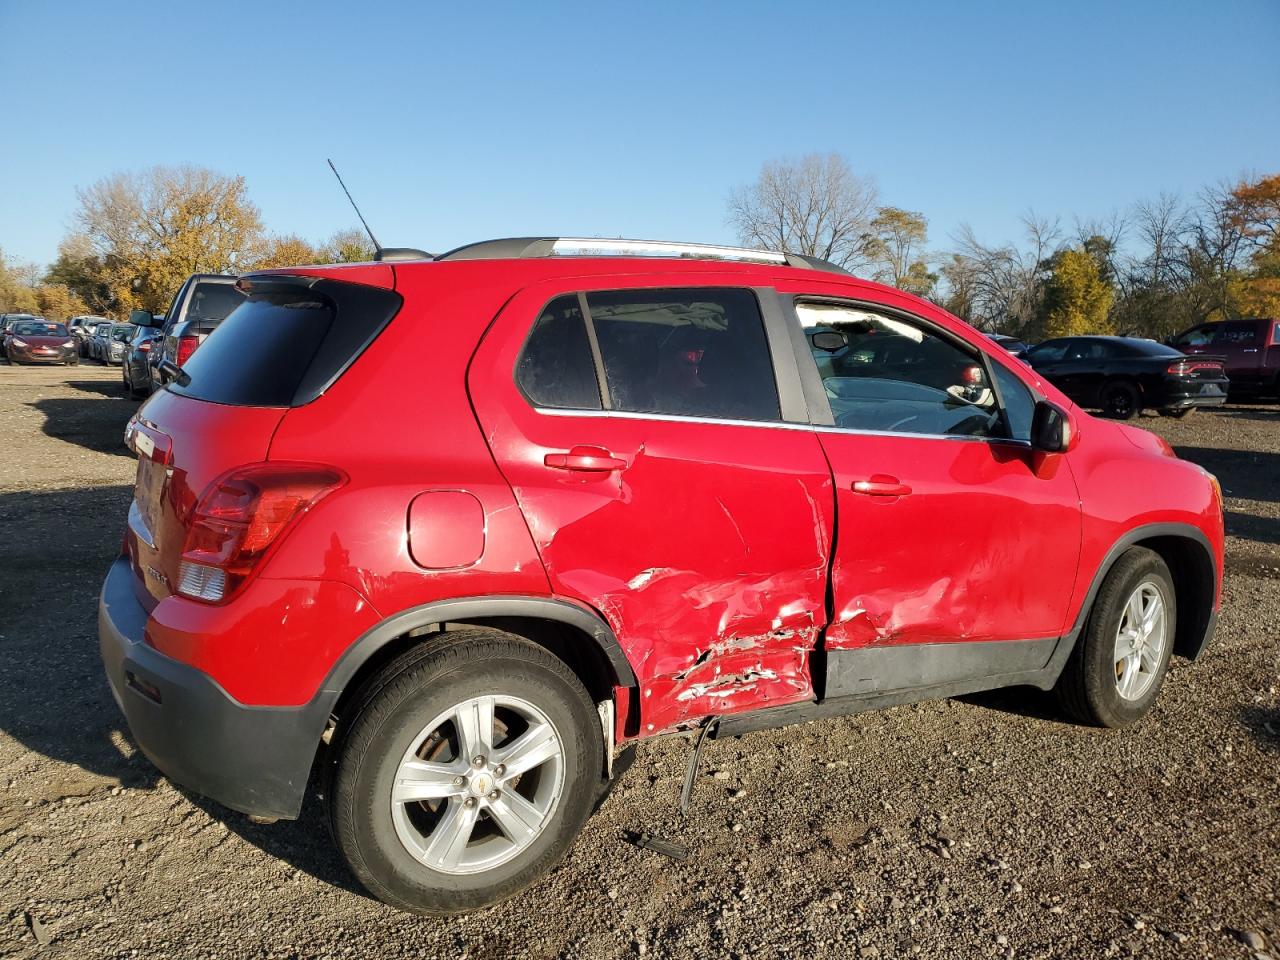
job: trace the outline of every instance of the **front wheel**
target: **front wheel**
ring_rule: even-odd
[[[1084,629],[1054,690],[1061,704],[1074,718],[1092,725],[1114,728],[1127,726],[1149,713],[1163,683],[1173,648],[1176,623],[1176,596],[1168,567],[1158,553],[1142,547],[1131,547],[1115,562],[1098,591]]]
[[[1102,389],[1100,399],[1102,408],[1106,416],[1114,419],[1125,420],[1131,419],[1137,415],[1141,408],[1139,391],[1130,383],[1123,381],[1117,381],[1105,385]]]
[[[591,699],[576,676],[558,658],[526,640],[496,630],[470,629],[454,632],[408,652],[367,685],[345,733],[341,734],[329,794],[329,814],[334,836],[353,873],[374,896],[399,909],[423,914],[452,914],[485,906],[512,896],[544,874],[563,857],[590,813],[601,783],[602,733]]]

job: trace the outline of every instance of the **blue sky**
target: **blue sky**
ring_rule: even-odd
[[[270,3],[0,2],[0,108],[6,121],[0,149],[0,247],[11,257],[48,263],[72,218],[76,189],[116,170],[187,161],[244,176],[269,228],[318,240],[355,221],[323,161],[332,155],[383,244],[440,249],[485,237],[528,234],[613,236],[731,242],[724,204],[731,187],[752,180],[766,159],[835,150],[879,182],[883,202],[925,212],[936,249],[966,221],[989,243],[1016,239],[1022,213],[1100,217],[1163,190],[1190,194],[1216,180],[1280,168],[1280,2],[938,3],[596,3],[592,4]]]

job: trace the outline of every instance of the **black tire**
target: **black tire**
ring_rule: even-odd
[[[1142,547],[1130,547],[1112,566],[1097,593],[1084,628],[1054,689],[1056,697],[1067,713],[1080,722],[1100,727],[1121,728],[1136,722],[1150,711],[1163,684],[1172,652],[1177,619],[1176,596],[1168,567],[1158,553]],[[1116,640],[1125,606],[1132,595],[1143,583],[1151,583],[1160,590],[1165,603],[1166,633],[1154,680],[1141,698],[1131,700],[1121,696],[1117,686]]]
[[[1177,419],[1185,419],[1195,412],[1196,408],[1192,407],[1188,407],[1174,410],[1159,410],[1159,416]]]
[[[1117,380],[1104,385],[1100,393],[1100,401],[1103,412],[1109,418],[1121,420],[1130,420],[1137,416],[1141,409],[1141,398],[1138,390],[1133,384],[1122,380]]]
[[[355,876],[370,893],[387,904],[416,914],[447,915],[475,909],[509,898],[542,876],[563,857],[591,812],[601,786],[603,740],[598,716],[586,689],[563,662],[539,646],[502,631],[478,628],[450,632],[410,650],[378,674],[357,697],[334,741],[327,793],[331,833]],[[412,855],[397,835],[390,800],[393,781],[402,757],[425,726],[454,706],[476,696],[516,696],[541,710],[559,733],[563,749],[563,787],[550,818],[534,841],[508,861],[478,873],[462,874],[434,870]]]

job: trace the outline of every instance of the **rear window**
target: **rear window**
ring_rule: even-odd
[[[210,320],[221,321],[245,301],[245,294],[233,284],[203,281],[196,284],[186,314],[187,320]]]
[[[210,335],[182,367],[191,379],[184,387],[175,381],[167,388],[183,396],[223,404],[243,406],[300,406],[318,397],[352,364],[399,310],[403,298],[387,290],[338,281],[295,278],[251,280],[252,292]]]

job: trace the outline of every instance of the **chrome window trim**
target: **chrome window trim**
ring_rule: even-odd
[[[754,427],[767,429],[806,430],[812,432],[935,440],[950,442],[977,442],[1015,446],[1030,449],[1031,442],[1003,437],[972,436],[859,429],[815,424],[778,421],[739,420],[624,411],[605,411],[542,407],[530,404],[531,409],[537,414],[556,417],[568,417],[609,418],[648,421],[704,424],[724,426]]]

